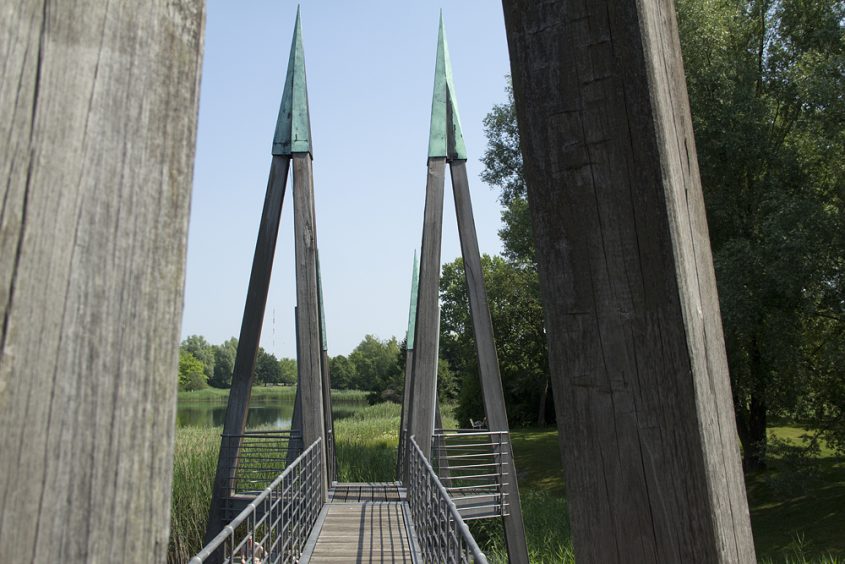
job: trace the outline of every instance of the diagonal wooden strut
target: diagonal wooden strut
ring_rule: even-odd
[[[288,174],[290,166],[290,157],[273,155],[259,232],[257,239],[233,373],[223,430],[220,453],[213,487],[212,498],[205,538],[206,545],[222,530],[224,524],[223,499],[230,496],[230,484],[236,470],[236,463],[240,440],[232,438],[243,435],[246,423],[256,360],[263,321]]]
[[[414,344],[409,398],[407,403],[409,436],[413,435],[425,457],[431,460],[431,442],[435,427],[439,325],[440,252],[445,164],[449,163],[476,346],[484,406],[490,432],[507,433],[509,429],[492,324],[484,283],[466,170],[467,153],[462,134],[443,20],[441,15],[438,43],[429,145],[428,173]],[[510,463],[509,477],[500,480],[500,486],[508,501],[508,509],[502,511],[509,558],[511,563],[528,564],[528,556],[514,461],[510,440],[505,440],[499,455]],[[403,457],[409,457],[410,441],[405,440]],[[407,481],[407,468],[402,478]]]

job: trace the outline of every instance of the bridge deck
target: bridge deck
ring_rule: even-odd
[[[335,484],[330,492],[329,503],[325,505],[303,555],[302,562],[318,563],[412,563],[417,561],[415,554],[404,491],[394,483],[378,484]]]

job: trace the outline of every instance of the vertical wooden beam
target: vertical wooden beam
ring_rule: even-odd
[[[413,356],[415,332],[416,312],[418,292],[418,283],[419,269],[417,255],[415,250],[412,273],[412,282],[409,309],[409,316],[405,342],[406,348],[406,360],[404,372],[404,379],[402,409],[400,414],[399,443],[397,451],[397,478],[401,480],[403,473],[402,464],[404,459],[403,455],[407,440],[407,430],[410,400],[411,400]]]
[[[232,438],[243,434],[246,424],[256,361],[268,293],[290,162],[289,157],[273,156],[255,250],[234,366],[223,429],[223,433],[212,493],[212,499],[205,536],[205,544],[211,541],[225,526],[223,500],[231,495],[230,484],[235,472],[240,441]]]
[[[406,350],[405,374],[402,409],[400,417],[399,442],[397,453],[397,479],[401,480],[404,474],[403,464],[405,451],[407,446],[407,440],[409,435],[407,427],[410,421],[410,407],[413,384],[412,375],[414,350]]]
[[[288,443],[286,459],[286,465],[290,465],[304,449],[302,447],[302,413],[300,373],[297,367],[297,374],[295,399],[291,422],[291,431],[298,433],[299,438],[295,441],[291,439]],[[300,348],[299,332],[297,307],[294,306],[296,350],[297,366],[301,355]]]
[[[465,160],[450,161],[450,169],[456,209],[457,220],[478,360],[479,375],[489,431],[509,432],[509,428],[491,317],[484,284],[481,260],[471,202]],[[509,440],[502,453],[512,469],[503,488],[508,497],[510,511],[504,518],[505,533],[510,563],[528,563],[528,554],[519,493],[512,449]]]
[[[177,364],[202,50],[204,3],[198,0],[112,4],[23,0],[3,4],[0,20],[0,203],[0,510],[0,553],[25,562],[116,562],[137,559],[164,561],[167,553],[177,381]]]
[[[332,408],[330,367],[329,363],[327,337],[320,265],[318,250],[317,255],[317,270],[318,298],[321,344],[321,354],[320,361],[322,384],[322,391],[324,422],[326,442],[326,453],[328,473],[327,480],[330,483],[336,479],[336,452]],[[316,216],[316,208],[313,202],[313,192],[312,194],[312,208]],[[315,220],[315,241],[316,239],[316,218]],[[327,442],[331,436],[331,445]]]
[[[439,296],[442,220],[446,158],[428,158],[427,183],[420,265],[419,286],[415,328],[411,401],[409,407],[409,436],[416,436],[416,441],[426,457],[430,457],[431,438],[433,433],[436,399],[440,309]],[[405,451],[411,447],[409,440]]]
[[[321,365],[321,345],[319,313],[319,300],[317,282],[317,259],[313,204],[313,186],[312,159],[310,153],[293,153],[294,227],[296,265],[297,319],[299,347],[298,375],[301,404],[303,445],[305,449],[319,438],[325,438]],[[327,473],[325,446],[322,459],[325,493]]]
[[[674,9],[671,0],[590,0],[585,2],[504,0],[514,91],[545,312],[552,375],[576,556],[579,562],[755,562],[755,557],[739,455],[717,294]]]

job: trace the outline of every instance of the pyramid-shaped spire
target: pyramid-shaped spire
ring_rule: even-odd
[[[445,157],[451,160],[467,160],[466,150],[462,134],[451,65],[446,38],[443,16],[441,10],[440,19],[434,88],[431,117],[429,148],[429,157]]]
[[[417,254],[415,250],[414,257],[412,279],[412,286],[409,313],[408,327],[406,337],[406,350],[414,350],[414,340],[417,304],[419,281],[419,270]]]
[[[272,155],[283,156],[299,153],[312,153],[310,118],[309,113],[304,53],[302,37],[300,11],[298,7],[285,84],[274,137]]]

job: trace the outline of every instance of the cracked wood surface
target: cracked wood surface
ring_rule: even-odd
[[[552,375],[576,556],[579,562],[753,562],[755,558],[737,441],[716,287],[674,10],[671,0],[588,0],[584,2],[503,0],[514,90],[545,312]]]
[[[187,227],[194,154],[204,11],[202,0],[165,0],[124,3],[17,0],[4,3],[0,11],[0,155],[0,303],[0,551],[22,562],[105,562],[131,560],[164,560],[167,549],[179,331],[182,308]]]

